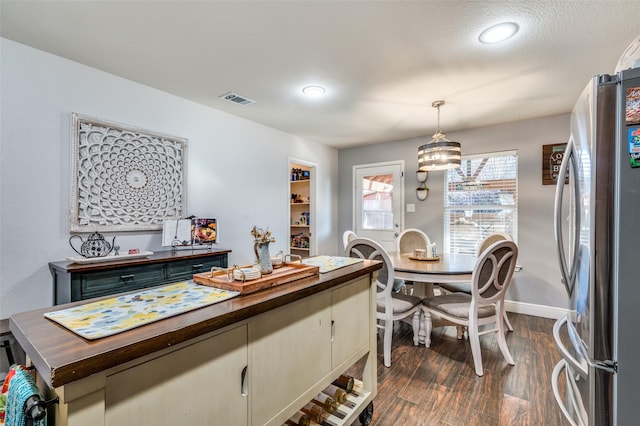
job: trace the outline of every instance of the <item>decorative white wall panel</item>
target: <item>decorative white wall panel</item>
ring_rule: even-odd
[[[164,219],[186,217],[187,200],[186,183],[187,139],[164,135],[124,125],[73,113],[72,117],[71,232],[116,231],[136,231],[161,229]]]

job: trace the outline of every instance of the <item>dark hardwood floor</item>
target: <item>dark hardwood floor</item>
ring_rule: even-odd
[[[382,361],[382,338],[378,338],[378,394],[374,401],[373,425],[385,426],[408,425],[451,425],[455,426],[488,425],[541,425],[550,426],[566,424],[553,396],[550,381],[552,370],[561,357],[554,345],[552,330],[554,320],[524,315],[508,313],[515,332],[507,332],[507,342],[515,362],[514,366],[508,365],[503,358],[493,333],[481,337],[481,345],[484,374],[481,378],[475,374],[470,346],[467,340],[456,340],[455,327],[445,327],[434,329],[431,347],[413,346],[411,328],[403,323],[398,323],[394,332],[392,350],[392,367],[385,368]]]

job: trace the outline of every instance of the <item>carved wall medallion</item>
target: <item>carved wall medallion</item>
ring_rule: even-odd
[[[187,139],[164,135],[120,124],[73,113],[72,117],[71,226],[71,232],[161,230],[164,219],[175,219],[186,216],[187,202],[186,182],[187,178]]]

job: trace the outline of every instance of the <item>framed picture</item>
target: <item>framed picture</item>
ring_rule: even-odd
[[[165,135],[117,123],[73,113],[71,134],[72,142],[71,157],[70,232],[123,231],[142,231],[163,229],[163,220],[185,217],[187,205],[187,139]]]
[[[192,234],[192,242],[194,245],[203,244],[215,244],[217,241],[218,230],[217,226],[217,222],[215,218],[194,218],[192,222],[193,231]]]
[[[216,218],[188,218],[184,219],[170,219],[164,221],[162,243],[163,246],[170,247],[174,247],[200,245],[209,245],[218,243],[218,224]]]
[[[562,143],[560,144],[555,144],[543,145],[542,156],[542,185],[556,185],[557,180],[567,143]],[[565,177],[565,184],[568,184],[568,173]]]

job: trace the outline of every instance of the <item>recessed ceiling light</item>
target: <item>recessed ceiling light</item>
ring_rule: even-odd
[[[325,94],[325,88],[324,88],[320,86],[307,86],[302,89],[303,93],[308,96],[313,97],[317,97],[321,96]]]
[[[516,23],[510,22],[505,22],[490,27],[486,29],[480,34],[479,38],[480,42],[487,44],[492,44],[501,42],[506,40],[510,38],[516,34],[520,27]]]

